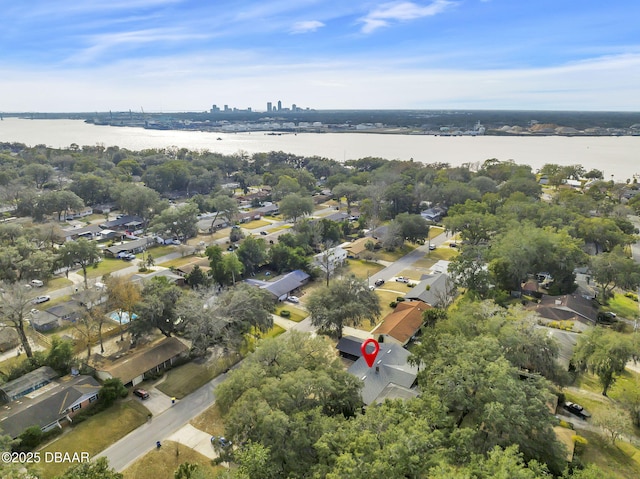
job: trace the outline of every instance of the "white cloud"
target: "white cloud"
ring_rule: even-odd
[[[302,21],[294,23],[290,33],[297,34],[311,32],[313,32],[326,25],[324,23],[316,20],[309,21]]]
[[[439,14],[454,3],[448,0],[436,0],[428,5],[422,5],[412,2],[400,1],[387,3],[383,4],[359,20],[364,24],[362,28],[362,33],[371,33],[379,28],[387,26],[391,23],[401,21],[407,21]]]

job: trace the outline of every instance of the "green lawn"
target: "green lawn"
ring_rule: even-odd
[[[309,314],[305,311],[287,303],[280,303],[275,310],[275,314],[279,316],[282,310],[286,310],[290,312],[290,316],[285,318],[286,319],[296,322],[299,322],[306,318]]]
[[[429,235],[427,236],[431,239],[432,239],[438,236],[444,232],[444,228],[437,226],[431,226],[429,230]]]
[[[394,310],[389,305],[392,301],[396,301],[396,299],[399,295],[398,293],[394,292],[376,290],[376,293],[380,299],[381,313],[380,320],[389,314]],[[382,286],[383,290],[385,285]]]
[[[269,338],[273,338],[282,334],[287,331],[279,326],[274,324],[272,328],[266,333],[262,333],[258,332],[256,333],[255,329],[249,334],[245,336],[245,343],[241,349],[241,354],[245,355],[255,350],[257,342],[261,339]]]
[[[391,280],[384,283],[379,289],[396,291],[397,292],[396,296],[402,296],[407,293],[411,289],[407,283],[403,283]],[[403,274],[409,272],[403,271]]]
[[[361,279],[371,278],[378,272],[385,268],[382,265],[364,260],[349,259],[346,263],[347,267],[347,274],[352,274]]]
[[[218,359],[212,362],[201,364],[190,362],[172,369],[166,373],[166,378],[163,382],[156,386],[156,388],[169,396],[181,399],[205,384],[220,374],[226,369],[236,362],[232,357]]]
[[[621,441],[614,445],[604,439],[606,438],[593,432],[583,431],[579,431],[579,435],[587,439],[588,445],[577,447],[575,460],[578,459],[583,463],[597,465],[604,473],[603,478],[610,479],[632,479],[640,477],[640,450],[632,445]]]
[[[108,409],[75,426],[69,431],[41,450],[43,452],[88,452],[92,457],[114,443],[141,425],[146,423],[149,412],[139,401],[119,401]],[[72,464],[68,463],[39,463],[42,473],[40,477],[44,479],[52,478],[63,473]]]
[[[288,225],[283,225],[270,229],[270,231],[271,233],[279,231],[286,229],[289,229],[293,226],[286,224]]]
[[[94,267],[89,267],[87,270],[87,278],[91,279],[101,277],[108,273],[123,269],[132,265],[128,262],[121,259],[109,258],[105,258]],[[82,269],[77,272],[82,276],[83,274]]]
[[[200,465],[209,474],[202,477],[213,477],[218,473],[226,470],[225,466],[212,466],[209,458],[186,446],[172,441],[164,441],[161,448],[152,450],[129,466],[123,473],[124,479],[139,479],[143,478],[164,479],[174,479],[174,473],[181,463],[187,462]]]
[[[177,252],[177,248],[173,245],[159,245],[154,247],[147,250],[147,254],[151,254],[154,259],[158,259],[159,258],[166,255]]]
[[[393,262],[404,256],[414,250],[418,246],[413,244],[405,244],[400,248],[393,251],[386,251],[382,249],[375,252],[375,257],[381,260]]]
[[[260,227],[267,226],[271,224],[271,222],[264,220],[260,219],[262,220],[254,220],[247,223],[241,225],[242,228],[251,229],[259,228]]]
[[[201,257],[191,256],[187,256],[173,259],[159,264],[159,266],[169,268],[174,267],[172,268],[177,268],[188,264],[193,263]]]
[[[613,298],[609,299],[606,309],[611,311],[624,318],[631,319],[638,319],[640,315],[639,303],[634,301],[630,298],[626,297],[622,294],[615,294]]]
[[[211,435],[224,435],[225,431],[224,421],[221,415],[217,404],[213,404],[202,413],[190,421],[190,424],[196,428],[206,432]]]
[[[49,280],[47,282],[44,289],[42,291],[46,293],[67,287],[72,285],[74,283],[65,277],[57,277]]]

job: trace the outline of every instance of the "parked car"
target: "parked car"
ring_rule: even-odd
[[[265,231],[260,231],[260,235],[266,236],[267,234],[267,232]]]
[[[125,261],[131,261],[135,259],[136,259],[136,255],[130,253],[125,255],[121,258]]]
[[[42,287],[44,284],[44,282],[40,280],[35,279],[30,281],[30,285],[34,287]]]
[[[39,304],[50,301],[51,297],[47,295],[41,295],[43,296],[38,296],[33,299],[32,302],[34,304]]]
[[[458,244],[456,243],[449,243],[449,247],[453,248],[457,248],[458,246]]]
[[[146,399],[150,397],[148,392],[145,390],[140,388],[133,390],[133,394],[141,399]]]
[[[212,445],[217,446],[224,449],[230,447],[233,443],[225,438],[226,437],[220,436],[212,436],[210,441]]]
[[[407,283],[409,283],[410,279],[403,276],[400,276],[396,278],[396,282]]]
[[[288,296],[286,300],[292,303],[299,303],[299,298],[295,296]]]
[[[377,279],[374,283],[375,286],[377,287],[382,286],[385,282],[385,280],[383,279]]]
[[[436,245],[432,244],[429,245],[429,250],[432,251],[436,249]]]
[[[565,402],[562,407],[569,412],[585,420],[591,417],[591,414],[580,405],[572,402]]]

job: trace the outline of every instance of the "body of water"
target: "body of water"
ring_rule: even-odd
[[[231,133],[161,130],[148,130],[140,128],[97,126],[74,120],[33,120],[6,118],[0,122],[0,142],[20,142],[31,146],[42,144],[56,148],[67,148],[70,144],[116,146],[133,150],[173,147],[212,151],[226,154],[280,151],[306,156],[319,156],[341,161],[371,156],[389,159],[412,160],[426,163],[443,162],[456,166],[466,163],[480,163],[492,157],[502,161],[511,160],[521,164],[528,164],[535,170],[547,163],[555,163],[563,165],[582,164],[587,170],[595,168],[603,171],[607,180],[613,176],[619,182],[640,174],[640,137],[562,137],[558,136],[530,137],[481,136],[475,137],[444,137],[440,136],[344,133],[313,134],[309,133],[270,135],[261,132],[243,133]]]

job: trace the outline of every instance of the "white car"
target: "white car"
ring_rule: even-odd
[[[50,300],[51,299],[50,296],[46,295],[41,295],[43,296],[38,296],[33,299],[32,302],[34,304],[38,304],[46,302]]]
[[[409,283],[410,279],[403,276],[398,276],[395,281],[398,282],[405,283]]]
[[[286,300],[292,303],[299,303],[299,298],[295,296],[288,296]]]

